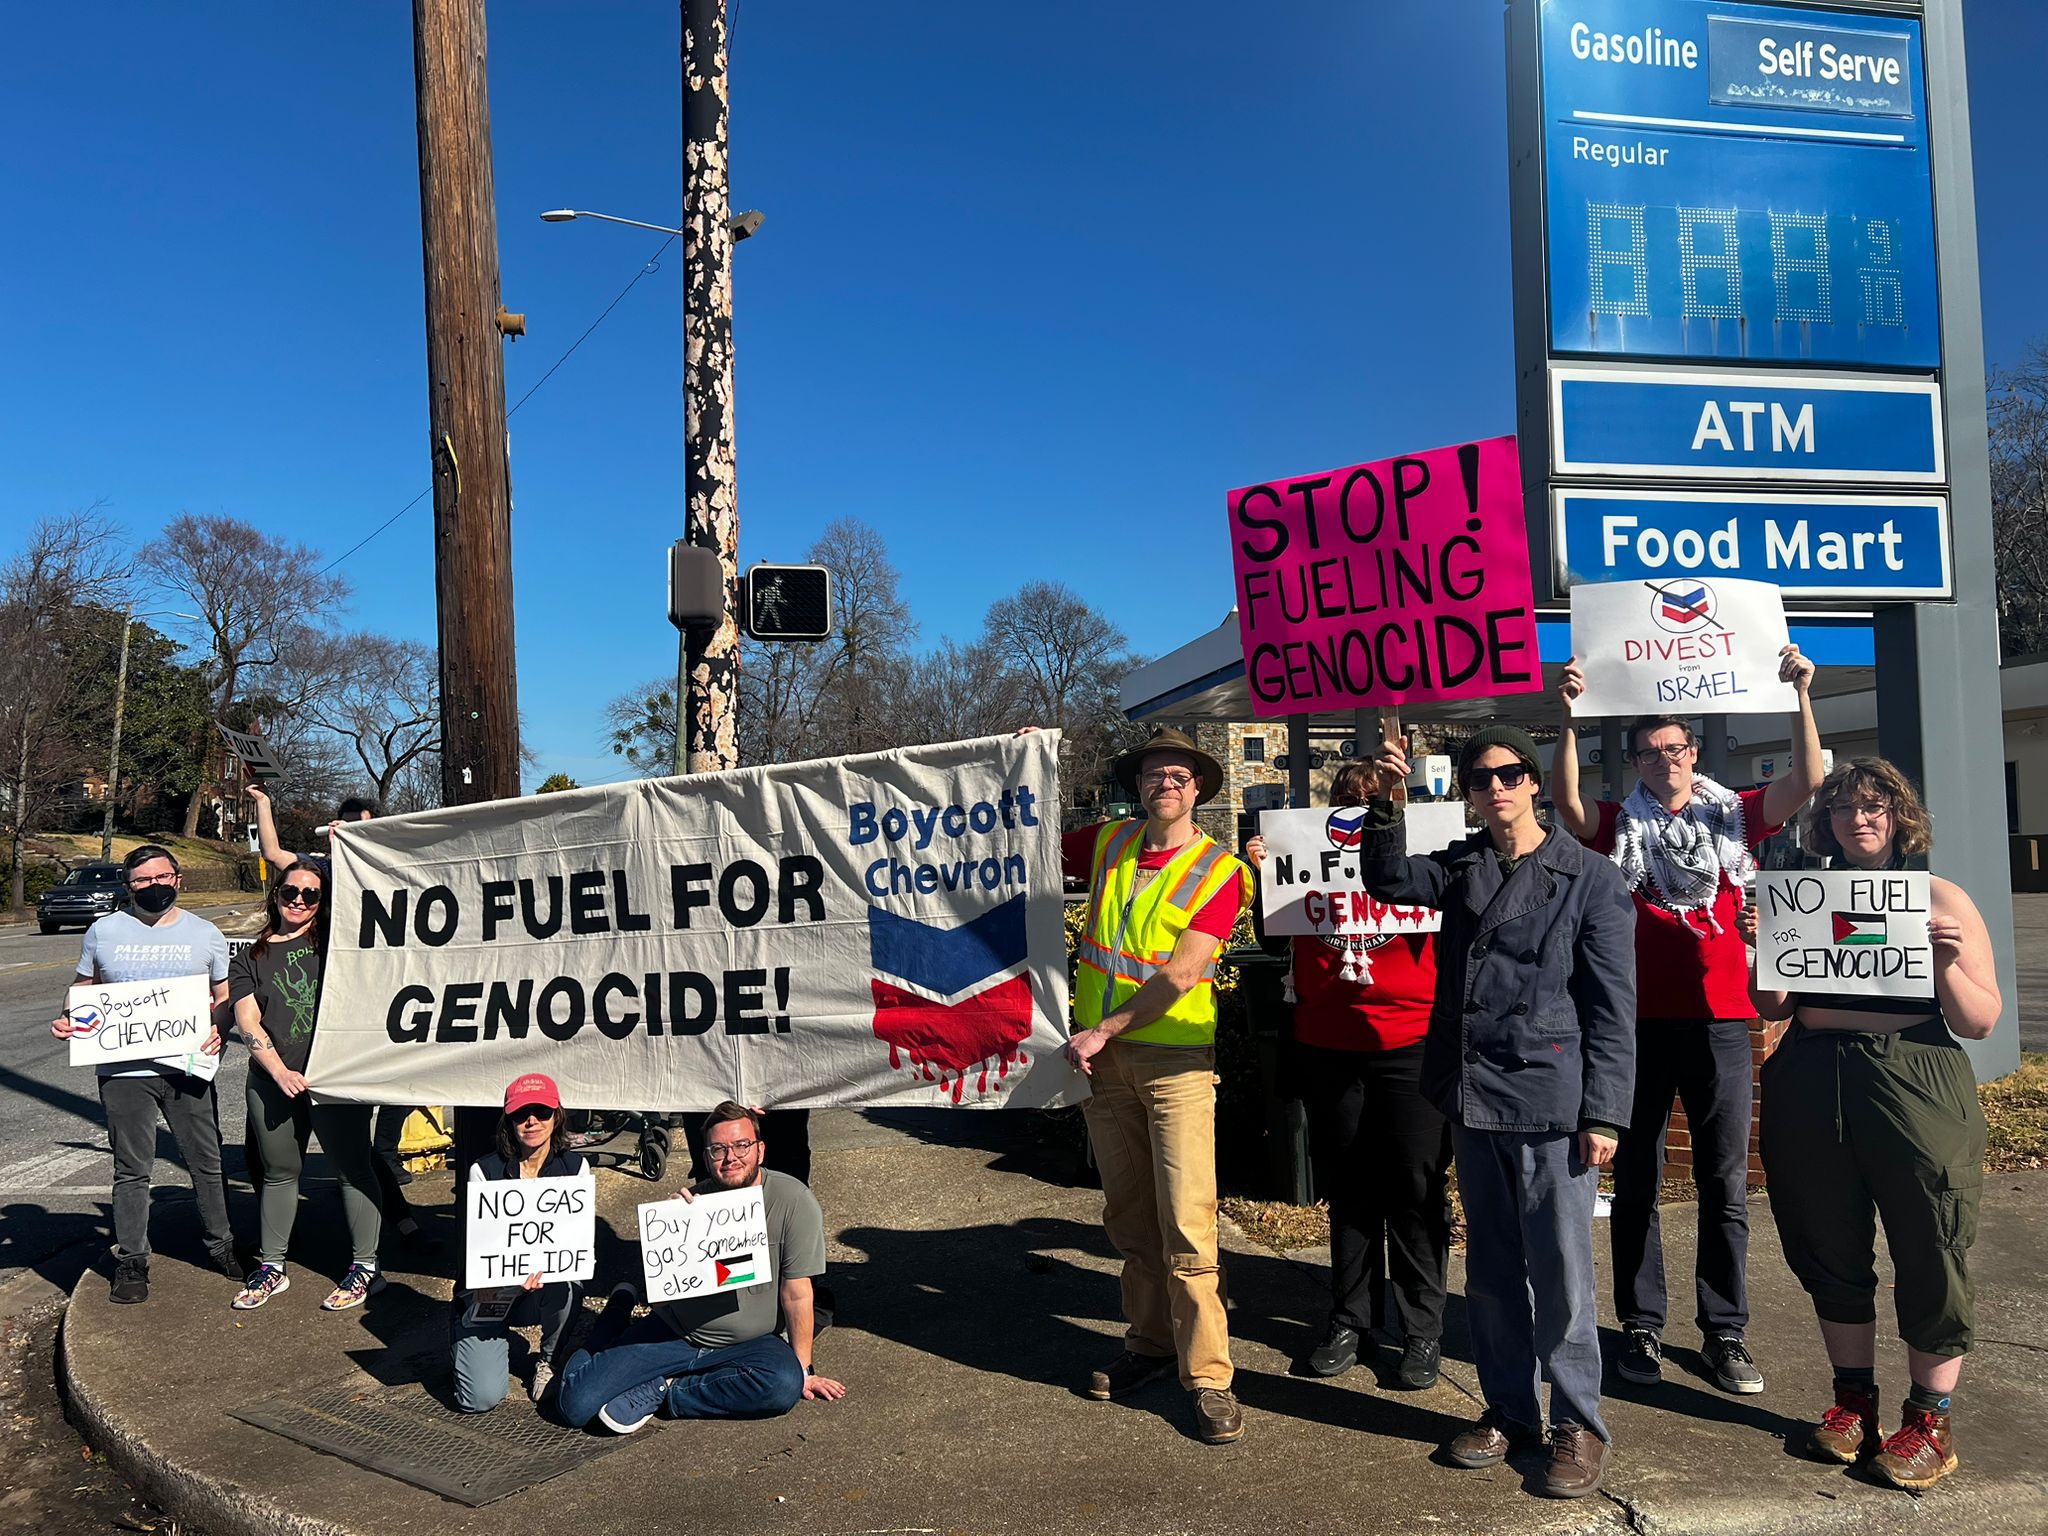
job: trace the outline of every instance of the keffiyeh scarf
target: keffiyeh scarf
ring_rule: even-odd
[[[1740,797],[1707,777],[1694,777],[1690,804],[1676,816],[1664,809],[1641,783],[1623,804],[1616,828],[1613,858],[1632,891],[1691,924],[1696,912],[1704,915],[1707,933],[1722,932],[1713,910],[1724,874],[1737,885],[1745,884],[1756,872],[1748,846]]]

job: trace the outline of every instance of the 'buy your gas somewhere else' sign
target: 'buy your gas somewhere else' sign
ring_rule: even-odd
[[[645,1293],[649,1302],[673,1301],[766,1283],[774,1279],[762,1189],[756,1186],[697,1195],[694,1200],[674,1199],[640,1205],[639,1214]]]
[[[487,1179],[473,1175],[467,1182],[467,1218],[465,1236],[465,1288],[473,1291],[521,1286],[530,1275],[540,1275],[550,1282],[590,1279],[594,1274],[596,1193],[594,1174],[522,1179]]]
[[[1762,989],[1930,999],[1934,997],[1932,953],[1927,931],[1931,878],[1925,871],[1837,871],[1768,871],[1760,874],[1757,892],[1757,977]]]
[[[1227,501],[1245,674],[1255,715],[1273,717],[1321,710],[1527,693],[1542,688],[1516,440],[1503,437],[1232,490]]]
[[[210,1028],[211,986],[205,975],[122,983],[75,984],[67,992],[66,1012],[71,1025],[69,1060],[71,1065],[102,1065],[177,1057],[171,1064],[182,1067],[185,1058],[198,1054]]]
[[[1574,717],[1599,717],[1697,713],[1734,714],[1790,712],[1798,707],[1795,687],[1779,680],[1780,653],[1790,640],[1780,588],[1764,581],[1690,578],[1579,584],[1571,590],[1572,645],[1585,677],[1585,692],[1571,703]]]

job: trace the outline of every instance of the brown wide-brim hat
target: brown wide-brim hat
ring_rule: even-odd
[[[1140,798],[1138,781],[1141,763],[1148,755],[1164,752],[1178,753],[1193,759],[1202,781],[1196,804],[1205,804],[1217,796],[1224,788],[1224,774],[1219,762],[1196,745],[1188,735],[1177,729],[1163,727],[1142,745],[1118,756],[1113,763],[1114,776],[1133,801]]]

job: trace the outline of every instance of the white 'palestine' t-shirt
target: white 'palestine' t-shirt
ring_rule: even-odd
[[[144,923],[125,911],[100,916],[86,931],[76,973],[98,982],[137,982],[203,975],[213,984],[226,981],[229,955],[226,937],[209,921],[175,908],[155,924]],[[153,1061],[132,1061],[98,1067],[99,1077],[173,1076],[174,1069]]]

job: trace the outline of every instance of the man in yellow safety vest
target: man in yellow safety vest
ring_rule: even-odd
[[[1105,1231],[1123,1258],[1122,1303],[1128,1324],[1125,1353],[1092,1376],[1088,1395],[1100,1400],[1120,1397],[1178,1368],[1202,1440],[1220,1445],[1241,1438],[1244,1419],[1231,1389],[1233,1376],[1218,1250],[1215,1166],[1215,962],[1254,886],[1249,868],[1197,828],[1193,811],[1223,789],[1221,766],[1182,732],[1166,728],[1114,763],[1117,780],[1146,810],[1146,819],[1112,822],[1066,834],[1062,851],[1068,875],[1089,881],[1088,923],[1080,947],[1068,1059],[1092,1080],[1085,1116],[1105,1193]]]

